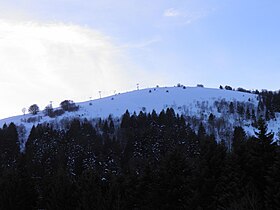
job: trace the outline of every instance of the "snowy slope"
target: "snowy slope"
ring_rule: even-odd
[[[233,101],[233,100],[245,102],[249,100],[257,105],[257,98],[255,94],[244,93],[240,92],[216,89],[193,87],[186,87],[185,89],[181,87],[166,87],[162,88],[149,88],[115,95],[95,100],[77,103],[80,107],[79,111],[71,113],[67,113],[63,116],[74,117],[80,116],[94,118],[99,117],[104,118],[112,115],[115,117],[120,117],[128,109],[132,114],[134,111],[138,112],[144,109],[147,112],[154,110],[158,112],[168,107],[173,107],[175,110],[186,108],[192,109],[192,113],[196,113],[195,105],[199,102],[207,101],[210,105],[215,101],[224,99],[227,101]],[[21,115],[0,120],[0,126],[2,127],[4,123],[8,124],[12,122],[16,124],[22,123],[22,120],[33,116],[29,114]],[[50,117],[45,117],[41,111],[38,115],[44,117],[40,121],[41,123],[50,120]]]
[[[257,95],[253,94],[226,90],[195,87],[157,87],[155,88],[150,88],[119,94],[104,98],[80,103],[76,103],[81,108],[76,112],[67,112],[63,115],[56,118],[50,118],[46,116],[41,112],[37,115],[40,119],[36,122],[32,123],[27,123],[25,120],[33,116],[29,114],[25,115],[17,116],[0,120],[0,126],[13,122],[17,125],[25,126],[27,135],[33,125],[35,124],[47,122],[57,122],[66,117],[70,118],[79,117],[91,119],[96,118],[105,118],[110,115],[117,118],[122,116],[127,109],[131,113],[135,112],[138,113],[141,111],[150,112],[154,110],[158,112],[171,106],[177,113],[186,115],[187,116],[202,116],[205,122],[210,113],[211,113],[220,118],[223,114],[217,111],[214,103],[218,101],[237,102],[241,102],[249,104],[253,107],[257,107],[258,103]],[[227,119],[232,125],[248,125],[245,129],[248,133],[253,134],[253,129],[248,122],[240,122],[236,124],[236,118],[232,117]],[[278,133],[279,125],[279,116],[276,121],[271,122],[269,128]]]
[[[169,88],[153,88],[138,90],[101,99],[92,101],[92,106],[89,106],[89,102],[80,103],[81,107],[82,107],[89,112],[86,113],[93,117],[107,117],[110,113],[117,117],[121,116],[127,109],[131,112],[135,111],[137,112],[145,110],[150,113],[153,109],[158,112],[168,107],[173,107],[175,110],[179,108],[183,109],[183,107],[190,107],[194,108],[196,102],[208,101],[209,103],[213,103],[214,101],[224,99],[228,101],[234,100],[247,102],[249,98],[257,103],[256,95],[252,94],[216,89],[202,88],[192,87],[188,87],[184,89],[181,87],[173,87]],[[197,110],[193,110],[194,112]]]

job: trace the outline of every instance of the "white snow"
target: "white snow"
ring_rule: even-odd
[[[187,87],[184,89],[181,87],[167,87],[163,88],[151,88],[140,90],[136,90],[131,92],[120,94],[89,102],[78,103],[82,108],[79,112],[91,117],[100,117],[102,118],[107,117],[111,114],[115,117],[120,117],[127,110],[132,113],[135,111],[137,112],[141,111],[151,112],[153,109],[158,112],[168,107],[172,107],[175,111],[179,107],[193,107],[198,102],[208,101],[210,104],[217,100],[225,99],[227,101],[231,101],[235,100],[239,101],[248,102],[249,98],[257,103],[256,95],[234,91],[230,91],[217,89],[203,88],[191,87]],[[89,104],[93,104],[90,106]]]
[[[56,118],[50,118],[45,116],[43,112],[38,113],[36,116],[41,117],[40,122],[30,123],[24,122],[29,118],[34,116],[30,114],[12,117],[0,120],[0,126],[13,122],[17,125],[21,124],[25,126],[28,134],[33,125],[40,123],[59,121],[66,117],[71,118],[78,117],[91,119],[96,118],[105,118],[110,115],[117,118],[122,116],[127,109],[131,113],[135,112],[138,113],[141,111],[149,113],[153,110],[158,112],[171,106],[177,113],[192,116],[200,116],[202,113],[206,118],[211,112],[217,116],[221,116],[214,107],[214,102],[224,100],[228,102],[235,101],[240,102],[249,103],[257,107],[258,103],[257,95],[235,91],[196,87],[155,87],[118,94],[103,98],[79,103],[75,103],[81,107],[77,112],[67,112],[63,115]],[[276,121],[271,121],[268,128],[277,133],[279,129],[279,124],[280,116],[278,113]],[[249,124],[245,130],[253,135],[253,129]],[[228,119],[234,124],[236,119]]]

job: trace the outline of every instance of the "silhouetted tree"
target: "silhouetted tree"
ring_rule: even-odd
[[[28,110],[28,112],[34,115],[35,115],[39,112],[39,108],[37,104],[34,104],[30,106]]]

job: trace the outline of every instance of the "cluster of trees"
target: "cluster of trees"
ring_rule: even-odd
[[[224,87],[221,85],[218,87],[221,89],[230,90],[234,90],[231,86],[227,85]]]
[[[44,113],[48,116],[52,118],[63,115],[66,112],[71,112],[78,111],[79,107],[71,100],[65,100],[60,103],[60,108],[54,109],[53,108],[51,104],[45,107]]]
[[[280,91],[270,91],[264,90],[260,92],[260,106],[264,107],[264,108],[266,111],[268,117],[273,118],[275,117],[275,113],[278,112],[280,112]]]
[[[0,175],[0,209],[214,209],[279,209],[280,192],[280,147],[273,140],[273,133],[268,133],[265,121],[260,118],[255,137],[247,137],[242,127],[235,127],[231,148],[227,147],[223,141],[217,142],[214,135],[206,134],[204,126],[200,124],[198,132],[193,131],[183,116],[176,115],[171,108],[158,114],[154,112],[148,114],[141,112],[137,115],[126,112],[119,123],[110,118],[93,122],[88,120],[74,119],[66,130],[58,130],[49,124],[40,125],[33,127],[29,136],[24,154],[19,152],[18,137],[15,125],[11,124],[0,129],[1,162]]]
[[[196,102],[195,107],[197,111],[194,113],[188,107],[177,107],[185,116],[186,122],[189,123],[194,130],[197,131],[201,122],[203,122],[203,126],[205,127],[207,133],[213,133],[218,140],[223,139],[226,141],[229,148],[231,144],[234,127],[243,126],[249,126],[256,127],[258,118],[265,117],[265,112],[259,109],[255,105],[254,100],[249,98],[247,102],[233,101],[226,101],[225,99],[214,101],[213,105],[207,101]]]
[[[258,110],[259,112],[263,112],[263,116],[264,116],[266,120],[274,119],[275,118],[275,114],[276,112],[280,112],[280,91],[269,91],[265,90],[259,91],[257,90],[253,91],[247,90],[243,88],[240,87],[236,89],[236,90],[242,92],[257,94],[259,97],[258,96],[259,101]],[[223,88],[224,87],[220,85],[220,89],[233,90],[234,90],[233,88],[227,85]]]
[[[69,112],[77,111],[80,108],[71,100],[65,100],[60,103],[60,108],[56,109],[53,109],[52,104],[47,105],[44,110],[44,112],[47,116],[52,117],[60,116],[61,115],[65,113],[66,111]],[[39,106],[37,104],[33,104],[28,108],[28,112],[31,114],[36,115],[40,110]],[[25,108],[22,110],[25,115],[25,113],[26,109]]]
[[[221,84],[219,87],[219,89],[222,89],[229,90],[236,91],[234,90],[241,92],[250,93],[257,94],[261,93],[257,90],[253,90],[253,91],[245,89],[246,88],[239,87],[236,89],[235,89],[228,85],[224,85],[226,86],[224,88]]]

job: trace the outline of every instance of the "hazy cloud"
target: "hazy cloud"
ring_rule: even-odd
[[[210,14],[212,12],[216,10],[212,9],[201,9],[197,8],[192,10],[188,10],[183,8],[180,9],[170,8],[164,11],[163,16],[167,18],[176,18],[175,20],[180,24],[190,24],[200,19],[204,18]]]
[[[48,23],[8,21],[2,19],[0,22],[0,79],[1,77],[0,86],[1,90],[0,97],[6,101],[1,103],[1,111],[7,113],[7,109],[20,111],[23,106],[27,106],[31,103],[37,103],[42,106],[47,104],[49,100],[57,101],[67,98],[79,100],[85,100],[91,96],[96,97],[99,89],[108,94],[112,94],[114,90],[122,91],[131,87],[128,81],[134,82],[125,69],[129,69],[130,65],[129,61],[121,47],[117,46],[110,38],[99,32],[91,29],[74,25],[59,23]]]
[[[181,16],[180,12],[177,10],[173,8],[170,8],[164,11],[164,16],[167,17],[174,17]]]

